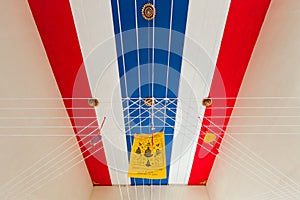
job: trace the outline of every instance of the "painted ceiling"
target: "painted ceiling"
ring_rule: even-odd
[[[71,122],[78,142],[94,185],[111,185],[124,184],[141,185],[148,184],[159,185],[176,184],[205,185],[207,181],[228,123],[254,47],[271,0],[151,0],[113,0],[109,1],[57,0],[48,1],[36,0],[28,0],[34,18]],[[163,131],[165,140],[166,165],[167,179],[128,178],[128,166],[135,134],[151,134]],[[210,106],[204,106],[202,100],[208,97],[213,102]],[[97,106],[90,106],[88,100],[95,99],[99,102]],[[150,13],[142,12],[147,5],[152,9]]]

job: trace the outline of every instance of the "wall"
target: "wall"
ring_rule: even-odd
[[[62,102],[50,67],[29,8],[27,1],[11,0],[1,0],[0,13],[0,41],[1,45],[0,52],[0,161],[0,199],[9,199],[70,200],[84,200],[89,198],[92,186],[88,173],[84,164],[81,160],[80,152]],[[72,168],[69,168],[78,162],[80,162]]]
[[[170,186],[136,186],[138,187],[131,186],[127,187],[125,186],[117,187],[119,186],[107,187],[96,187],[94,188],[91,196],[91,200],[108,199],[118,200],[119,199],[142,199],[147,200],[154,199],[167,200],[174,199],[174,200],[178,199],[201,200],[209,200],[206,189],[205,187],[198,186],[168,185]]]
[[[207,189],[212,200],[269,199],[300,199],[300,164],[299,160],[300,130],[299,124],[300,114],[300,84],[299,80],[300,70],[300,61],[299,57],[300,45],[300,1],[296,0],[283,1],[279,0],[273,0],[270,7],[245,76],[234,112],[229,124],[228,130],[209,179]],[[257,98],[243,98],[241,97],[259,97]]]

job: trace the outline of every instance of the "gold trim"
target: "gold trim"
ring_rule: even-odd
[[[156,14],[156,10],[153,4],[149,3],[146,3],[143,7],[141,13],[142,11],[142,15],[144,19],[149,21],[153,19],[154,19],[154,18]]]
[[[205,186],[207,184],[207,180],[203,180],[205,181],[202,181],[198,184],[203,185]]]
[[[100,185],[100,183],[93,181],[92,182],[94,186]]]

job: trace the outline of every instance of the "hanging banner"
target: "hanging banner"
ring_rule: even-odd
[[[166,175],[166,160],[165,149],[164,132],[158,132],[153,134],[135,134],[134,137],[133,145],[131,150],[129,167],[128,172],[128,177],[135,178],[161,179],[167,178]]]

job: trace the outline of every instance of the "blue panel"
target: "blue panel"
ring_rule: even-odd
[[[140,65],[148,64],[152,63],[152,49],[140,49],[139,51],[140,61]]]
[[[187,17],[188,3],[190,2],[187,0],[172,0],[174,1],[173,10],[173,20],[172,29],[182,33],[185,33]]]
[[[124,0],[118,0],[120,8],[119,6],[120,13],[121,23],[122,30],[123,32],[127,30],[135,29],[135,8],[134,1]]]
[[[152,3],[153,5],[153,1],[151,0],[135,0],[132,2],[136,1],[137,5],[138,26],[139,28],[144,27],[151,27],[153,26],[153,22],[152,21],[148,21],[143,18],[141,14],[141,11],[143,7],[146,3]]]
[[[118,8],[117,1],[115,0],[111,0],[112,13],[114,14],[112,14],[114,25],[114,31],[116,35],[119,33],[120,33],[120,29],[118,23],[119,25],[118,14]]]
[[[168,52],[163,50],[157,49],[155,49],[155,53],[154,57],[155,63],[158,63],[163,64],[167,66],[168,62]]]
[[[167,178],[169,175],[170,163],[177,105],[177,101],[172,102],[164,99],[167,97],[176,99],[178,95],[184,40],[188,7],[188,0],[171,0],[155,1],[156,12],[156,16],[154,20],[148,21],[143,18],[141,14],[142,7],[147,3],[153,3],[152,1],[144,0],[134,0],[130,1],[122,0],[111,0],[114,27],[119,70],[121,93],[123,99],[124,117],[128,154],[129,159],[134,137],[134,134],[144,133],[148,134],[161,131],[165,132],[166,159],[167,165]],[[168,184],[168,178],[160,180],[138,179],[132,178],[130,183],[139,185],[146,184],[163,185]],[[145,106],[143,98],[153,97],[157,100],[152,108]],[[171,14],[172,18],[171,30],[170,31]],[[121,20],[119,22],[119,14]],[[134,18],[137,14],[137,19]],[[138,29],[136,32],[136,25]],[[118,8],[118,2],[120,7]],[[137,9],[135,7],[136,3]]]
[[[170,28],[171,4],[171,0],[156,0],[155,2],[156,12],[155,23],[155,27],[160,27],[168,29]]]
[[[137,58],[137,53],[136,51],[132,51],[124,55],[125,59],[126,72],[127,72],[138,65]]]

